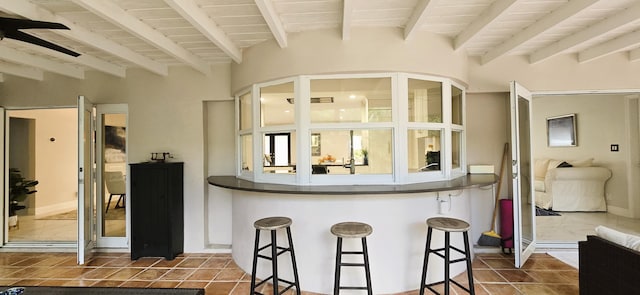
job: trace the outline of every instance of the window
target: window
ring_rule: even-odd
[[[294,83],[291,82],[263,87],[260,88],[260,114],[261,126],[291,125],[295,123],[294,106]]]
[[[239,122],[240,130],[247,130],[252,128],[252,96],[251,92],[249,92],[244,94],[239,97]]]
[[[240,140],[241,162],[241,167],[242,171],[253,171],[253,166],[252,153],[253,149],[252,140],[252,134],[245,134],[240,136]]]
[[[362,129],[358,130],[313,130],[311,134],[317,134],[322,141],[318,143],[321,147],[321,154],[318,156],[311,156],[312,171],[326,170],[323,174],[391,174],[393,165],[392,156],[392,131],[389,129]],[[319,169],[318,166],[326,168]]]
[[[462,101],[463,101],[462,97],[463,93],[462,90],[454,86],[451,86],[451,96],[452,94],[451,100],[452,106],[451,110],[452,114],[452,122],[453,124],[462,125],[463,123],[463,117],[462,119],[463,110]]]
[[[462,132],[460,131],[455,130],[451,132],[452,142],[452,148],[451,146],[452,154],[452,166],[451,164],[452,169],[462,168],[461,167],[462,154],[461,156],[462,148]]]
[[[442,123],[442,82],[437,82],[424,80],[410,79],[408,81],[408,92],[407,96],[408,102],[408,122],[429,122]]]
[[[392,122],[391,78],[352,78],[350,79],[315,79],[310,81],[311,98],[311,123],[339,123]]]
[[[442,130],[415,129],[409,129],[408,132],[407,156],[408,154],[408,172],[410,173],[432,171],[439,171],[442,169],[441,156],[441,144]]]
[[[237,96],[239,116],[238,144],[239,160],[238,176],[257,182],[308,185],[390,184],[448,180],[465,174],[464,120],[465,90],[446,78],[404,73],[362,73],[358,74],[303,75],[251,85],[253,91]]]

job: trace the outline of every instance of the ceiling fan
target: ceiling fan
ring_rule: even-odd
[[[25,19],[18,19],[14,18],[0,17],[0,40],[7,38],[13,39],[41,46],[67,54],[76,57],[80,55],[79,53],[73,51],[37,37],[23,32],[20,30],[27,29],[70,29],[66,26],[59,23],[36,21]]]

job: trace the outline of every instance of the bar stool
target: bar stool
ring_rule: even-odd
[[[368,295],[372,295],[371,279],[370,274],[370,269],[367,249],[366,238],[371,234],[373,230],[371,226],[367,224],[358,222],[344,222],[335,224],[331,228],[331,233],[337,237],[336,263],[333,295],[338,295],[340,289],[351,290],[367,290]],[[340,286],[340,275],[342,266],[355,267],[364,267],[366,279],[366,287]],[[342,251],[342,246],[343,238],[361,238],[362,247],[362,251]],[[363,263],[342,263],[342,255],[363,255]]]
[[[428,229],[425,254],[423,266],[420,290],[420,295],[424,295],[424,289],[427,288],[435,294],[440,294],[431,287],[440,284],[444,284],[445,295],[450,295],[450,281],[470,294],[475,295],[473,280],[468,234],[468,231],[470,227],[469,223],[459,219],[444,217],[427,218]],[[425,284],[426,280],[428,261],[431,253],[443,258],[445,263],[445,271],[444,280],[442,281],[429,284]],[[464,287],[459,283],[449,277],[450,273],[449,268],[450,264],[458,262],[466,262],[467,275],[469,283],[469,288]],[[444,248],[432,249],[430,246],[433,228],[444,232],[445,236]],[[450,232],[462,232],[464,241],[465,250],[463,251],[451,245],[450,244]],[[450,248],[466,256],[464,258],[450,260]],[[440,251],[444,251],[444,255],[440,253]]]
[[[295,287],[297,295],[300,295],[299,281],[291,233],[290,227],[292,220],[286,217],[268,217],[253,222],[256,229],[256,234],[253,258],[253,265],[251,283],[251,294],[258,294],[262,295],[262,293],[255,291],[259,286],[267,282],[271,279],[273,284],[273,295],[282,294],[293,287]],[[277,260],[278,256],[286,252],[290,252],[294,277],[294,282],[278,278],[278,273]],[[256,285],[256,275],[258,258],[263,258],[272,262],[272,275]],[[278,246],[276,239],[276,230],[285,228],[286,229],[289,246],[287,248]],[[271,243],[259,248],[260,230],[266,230],[270,231],[271,237]],[[271,256],[262,255],[258,252],[270,248]],[[287,284],[286,288],[279,292],[278,282]]]

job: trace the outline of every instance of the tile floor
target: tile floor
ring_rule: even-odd
[[[250,275],[243,272],[232,260],[230,254],[186,254],[169,261],[159,258],[142,258],[136,261],[131,261],[128,253],[99,253],[85,266],[76,266],[74,253],[18,253],[0,252],[0,285],[7,286],[96,286],[129,287],[192,288],[204,288],[207,295],[232,294],[248,294],[250,286]],[[548,255],[535,253],[522,269],[514,269],[512,256],[501,254],[478,254],[474,260],[473,266],[476,294],[543,294],[547,295],[578,294],[578,270]],[[456,278],[461,282],[466,282],[466,275],[462,274]],[[456,287],[451,294],[465,294]],[[418,290],[402,293],[402,295],[418,294]],[[269,286],[265,286],[263,292],[268,292]],[[313,293],[303,292],[308,295]]]
[[[536,235],[538,242],[567,242],[567,243],[586,240],[586,235],[595,235],[595,228],[599,225],[603,225],[614,229],[632,234],[640,235],[640,219],[634,219],[615,215],[610,213],[598,212],[560,212],[561,216],[536,216]]]

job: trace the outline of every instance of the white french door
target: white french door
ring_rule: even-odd
[[[535,203],[533,193],[533,175],[531,141],[532,96],[531,92],[519,84],[514,81],[510,84],[511,94],[510,100],[511,118],[512,172],[513,180],[513,205],[515,258],[515,267],[521,268],[534,251],[536,246],[535,215]]]
[[[5,127],[7,118],[5,108],[0,107],[0,134],[1,138],[5,138],[1,140],[0,157],[0,173],[1,181],[6,185],[3,185],[3,196],[9,196],[9,180],[6,176],[8,173],[5,174],[5,161],[8,157],[6,148],[5,150],[7,137],[5,135],[6,131]],[[6,243],[8,238],[8,226],[9,210],[8,212],[9,204],[9,199],[8,197],[4,197],[2,202],[0,202],[0,209],[1,215],[0,222],[3,226],[1,231],[0,229],[0,246]]]
[[[94,212],[95,192],[94,188],[95,138],[95,112],[93,104],[83,96],[79,96],[78,99],[78,199],[78,219],[77,258],[78,264],[82,265],[90,258],[92,250],[95,244],[95,240],[94,227],[95,223]]]

